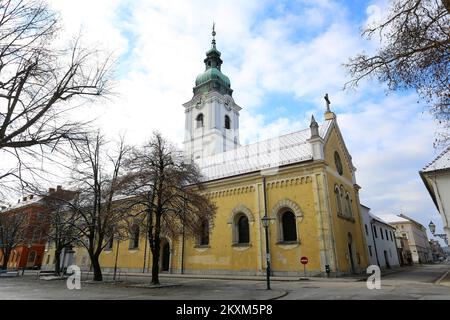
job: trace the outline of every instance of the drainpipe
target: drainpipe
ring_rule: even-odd
[[[184,264],[185,246],[185,207],[186,203],[184,201],[183,211],[183,215],[182,224],[183,222],[182,229],[182,244],[181,261],[181,274],[184,274]]]
[[[185,242],[185,228],[184,219],[183,219],[182,236],[182,245],[181,262],[181,274],[184,274],[184,260]]]
[[[375,253],[378,266],[381,267],[379,261],[377,250],[376,243],[374,235],[373,220],[372,218],[370,222],[371,227],[371,231],[373,240]]]

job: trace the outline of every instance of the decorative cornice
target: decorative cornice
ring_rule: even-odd
[[[313,182],[311,176],[308,175],[306,176],[290,177],[288,178],[269,181],[266,183],[266,187],[271,189],[276,188],[281,188],[294,185],[305,184]]]
[[[248,185],[246,186],[242,186],[231,188],[224,189],[210,192],[207,193],[209,197],[213,198],[217,198],[231,196],[248,193],[254,192],[256,188],[252,185]]]

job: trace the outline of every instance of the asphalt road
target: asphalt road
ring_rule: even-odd
[[[68,290],[64,280],[55,280],[51,281],[37,280],[36,276],[26,275],[24,277],[0,278],[0,299],[106,299],[158,299],[167,300],[171,299],[192,300],[250,300],[283,299],[294,300],[327,299],[333,300],[340,299],[450,299],[450,286],[434,284],[437,280],[450,270],[450,265],[446,264],[417,266],[403,269],[399,272],[381,276],[381,289],[368,290],[365,281],[325,279],[312,279],[304,281],[272,281],[272,290],[266,290],[266,283],[262,281],[173,278],[163,277],[161,282],[167,286],[159,288],[149,288],[135,287],[136,284],[149,282],[149,278],[128,278],[127,282],[94,284],[89,282],[81,282],[82,290]]]

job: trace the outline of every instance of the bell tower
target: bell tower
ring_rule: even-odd
[[[206,52],[205,65],[205,71],[197,76],[193,90],[193,98],[188,102],[183,104],[185,111],[185,132],[184,147],[185,155],[194,160],[231,150],[239,146],[239,112],[241,109],[234,101],[230,81],[228,77],[221,72],[221,66],[223,62],[220,57],[221,53],[217,50],[215,37],[216,33],[214,24],[213,23],[211,48]]]

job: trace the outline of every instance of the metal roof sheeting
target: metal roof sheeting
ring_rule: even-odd
[[[306,140],[310,138],[310,128],[284,135],[274,138],[239,147],[235,149],[211,156],[195,160],[201,169],[205,181],[228,177],[260,170],[274,168],[285,165],[310,160],[313,158],[310,144]],[[319,125],[319,134],[324,139],[332,122],[328,120]]]

